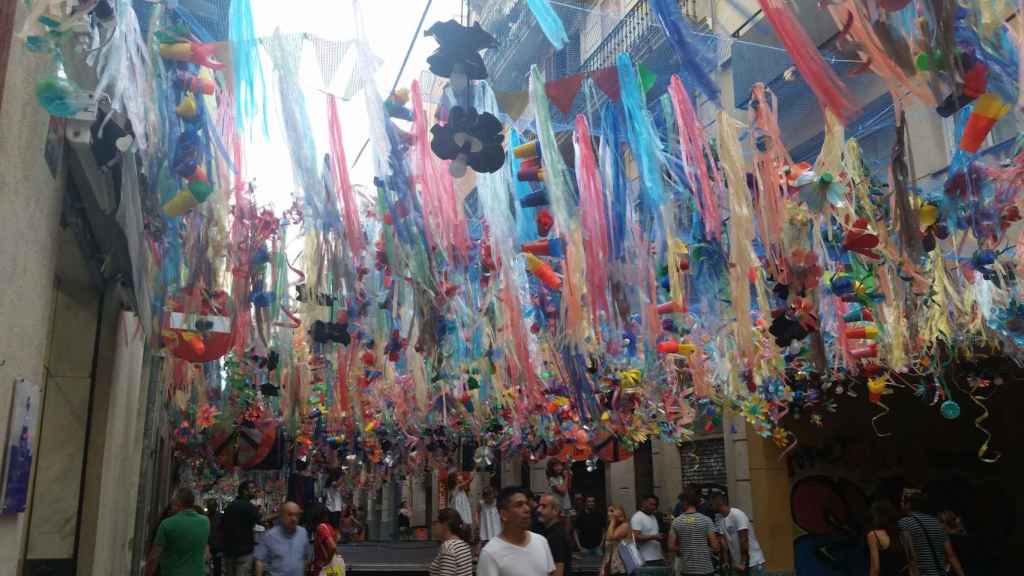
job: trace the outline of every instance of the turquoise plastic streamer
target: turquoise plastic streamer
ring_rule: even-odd
[[[533,14],[545,35],[557,51],[561,50],[569,39],[561,19],[555,11],[548,0],[528,0],[528,7]]]
[[[229,36],[232,52],[232,66],[234,77],[235,118],[238,131],[243,134],[246,125],[259,114],[262,118],[264,136],[269,134],[266,111],[267,107],[266,88],[262,66],[259,54],[259,41],[255,33],[250,0],[232,0],[229,12]]]
[[[663,203],[664,191],[661,169],[663,163],[661,144],[649,115],[633,62],[628,54],[620,53],[617,58],[617,64],[622,104],[625,111],[628,137],[630,146],[640,169],[642,195],[641,210],[642,214],[651,215]]]

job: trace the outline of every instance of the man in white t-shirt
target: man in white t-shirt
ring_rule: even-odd
[[[730,506],[724,494],[716,493],[712,498],[712,508],[716,514],[716,532],[726,541],[728,554],[727,562],[732,566],[734,572],[746,576],[763,576],[765,567],[765,558],[748,517],[742,510]]]
[[[330,481],[324,492],[324,504],[327,510],[331,525],[337,530],[340,530],[341,518],[344,507],[343,497],[340,485],[340,480]]]
[[[544,537],[529,530],[532,518],[529,492],[523,487],[506,487],[499,494],[497,503],[502,525],[501,534],[491,539],[480,553],[477,569],[477,576],[549,576],[555,572],[555,564],[547,541]]]
[[[662,542],[664,538],[661,533],[657,515],[659,500],[654,494],[644,495],[641,501],[641,508],[632,517],[630,523],[637,546],[645,566],[667,566],[662,550]]]

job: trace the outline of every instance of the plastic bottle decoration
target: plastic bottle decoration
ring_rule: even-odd
[[[174,86],[179,89],[185,91],[207,95],[214,95],[216,91],[216,84],[214,81],[207,79],[185,72],[179,72],[174,80]]]
[[[192,92],[186,92],[182,97],[179,104],[175,109],[176,114],[180,117],[186,120],[192,120],[198,115],[198,105],[195,96]]]
[[[489,113],[479,114],[472,106],[466,109],[456,105],[449,112],[447,123],[434,125],[431,129],[431,149],[438,158],[452,161],[449,170],[452,176],[458,178],[464,176],[467,166],[478,172],[494,173],[502,167],[505,160],[503,127],[496,117]]]
[[[527,270],[541,281],[544,286],[552,290],[560,290],[562,285],[562,279],[553,269],[548,263],[530,253],[526,253],[527,263]]]
[[[188,183],[186,187],[181,188],[177,194],[165,203],[162,207],[163,212],[168,216],[174,218],[182,216],[192,209],[207,200],[212,193],[212,188],[208,182],[196,179]]]
[[[430,70],[436,76],[450,79],[454,90],[461,91],[466,87],[469,80],[481,80],[488,77],[488,72],[479,52],[485,49],[498,47],[495,38],[476,23],[471,27],[466,27],[453,20],[437,22],[424,32],[424,36],[432,37],[440,44],[433,54],[426,59]]]
[[[225,67],[224,63],[214,60],[214,54],[218,47],[217,43],[179,42],[161,44],[159,51],[162,58],[169,60],[181,62],[188,62],[215,70],[223,70]]]
[[[72,117],[88,108],[92,100],[90,93],[81,89],[68,79],[55,76],[46,76],[39,81],[36,86],[36,97],[38,102],[47,112],[53,116],[64,118]]]
[[[386,111],[390,117],[412,122],[414,118],[412,111],[406,108],[410,98],[408,89],[404,88],[399,88],[393,93],[389,97],[384,103]]]
[[[683,340],[670,340],[657,343],[657,352],[661,354],[675,354],[686,355],[688,356],[696,352],[696,346],[691,342]]]
[[[975,103],[960,140],[959,148],[965,152],[974,153],[978,151],[993,127],[1010,109],[1010,105],[1006,103],[996,94],[989,92],[980,96]]]

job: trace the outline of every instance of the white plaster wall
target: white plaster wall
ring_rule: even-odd
[[[44,70],[45,58],[30,57],[15,40],[9,59],[0,119],[0,279],[0,318],[4,326],[0,334],[0,400],[0,430],[6,432],[12,382],[21,376],[44,386],[44,368],[53,298],[53,282],[56,260],[61,184],[50,175],[42,155],[48,117],[36,103],[34,95],[34,81]],[[0,518],[0,574],[9,575],[17,574],[28,516],[22,515]],[[18,1],[15,22],[16,29],[25,18],[26,5]]]

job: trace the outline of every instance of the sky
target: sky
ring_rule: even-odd
[[[257,36],[272,36],[277,27],[284,33],[305,33],[329,40],[345,41],[355,39],[353,0],[251,0]],[[273,70],[268,57],[264,61],[270,111],[269,137],[258,131],[255,140],[247,144],[247,174],[256,182],[257,202],[270,204],[279,212],[289,207],[296,187],[291,171],[286,139],[281,124]],[[427,0],[358,0],[372,51],[382,62],[375,78],[378,90],[383,98],[394,81]],[[326,91],[339,94],[343,92],[354,64],[353,53],[349,52],[330,86],[323,86],[312,44],[305,42],[300,74],[306,97],[307,110],[317,144],[318,157],[329,150],[326,123]],[[366,111],[362,93],[347,102],[342,102],[339,108],[345,150],[353,184],[371,185],[373,177],[373,163],[368,149],[353,168],[352,163],[369,134]],[[398,87],[407,87],[427,68],[426,59],[437,46],[433,39],[423,37],[421,31],[400,79]],[[461,0],[434,0],[422,26],[426,30],[433,22],[460,18]]]

